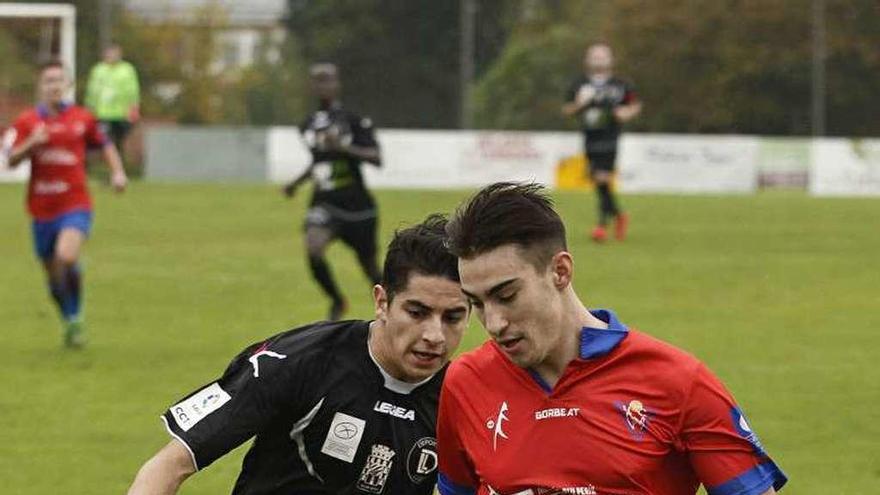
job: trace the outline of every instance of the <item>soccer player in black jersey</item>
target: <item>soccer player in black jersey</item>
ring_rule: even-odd
[[[610,186],[614,171],[621,125],[638,116],[642,109],[642,105],[631,85],[613,75],[613,55],[610,47],[602,42],[587,47],[584,59],[584,74],[578,76],[567,91],[562,111],[564,115],[579,118],[585,137],[585,148],[591,177],[596,186],[599,199],[599,220],[591,235],[594,241],[601,242],[607,239],[607,225],[610,218],[615,218],[615,234],[618,241],[625,238],[629,218],[619,207]]]
[[[340,83],[336,65],[323,63],[313,65],[310,70],[311,86],[319,101],[319,108],[301,124],[300,131],[312,155],[312,162],[301,175],[283,188],[284,194],[291,198],[299,186],[310,179],[315,185],[305,223],[306,246],[310,268],[313,276],[333,302],[327,319],[338,320],[348,307],[334,279],[324,255],[328,245],[338,237],[355,251],[362,269],[373,285],[378,283],[381,275],[378,268],[376,243],[377,213],[375,202],[366,187],[360,169],[362,163],[367,162],[377,166],[381,166],[381,154],[370,119],[356,114],[344,108],[339,97]]]
[[[445,219],[434,215],[421,224],[396,233],[388,248],[381,284],[374,286],[376,317],[373,321],[322,322],[282,333],[249,346],[233,360],[221,377],[172,405],[162,417],[173,439],[140,469],[128,495],[174,494],[189,475],[202,469],[247,440],[256,437],[245,458],[232,494],[350,494],[427,495],[434,492],[437,463],[435,429],[440,387],[448,361],[456,349],[466,327],[470,309],[460,289],[456,259],[445,249]]]

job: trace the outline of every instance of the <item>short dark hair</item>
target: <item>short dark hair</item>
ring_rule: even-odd
[[[498,182],[483,188],[457,209],[447,226],[450,251],[458,257],[467,259],[508,244],[514,244],[525,250],[529,259],[536,268],[543,269],[554,255],[562,250],[567,250],[565,227],[554,207],[554,203],[542,185],[531,183]]]
[[[431,214],[421,223],[396,231],[389,245],[384,264],[382,280],[381,284],[388,295],[389,302],[396,294],[406,290],[411,274],[444,277],[455,282],[460,282],[456,257],[447,249],[446,227],[447,221],[444,215]]]
[[[64,63],[58,59],[52,58],[40,62],[37,69],[37,73],[41,75],[45,70],[52,68],[59,68],[63,70],[66,70]]]

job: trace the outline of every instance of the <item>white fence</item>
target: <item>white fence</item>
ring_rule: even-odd
[[[683,193],[740,194],[753,192],[760,187],[790,186],[805,188],[813,195],[880,195],[880,139],[834,139],[770,138],[730,135],[626,134],[622,139],[618,161],[620,190],[635,193]],[[364,166],[366,180],[376,188],[470,188],[501,180],[536,181],[555,186],[562,185],[564,163],[581,154],[582,138],[576,132],[541,132],[386,130],[377,133],[385,157],[382,168]],[[147,129],[145,175],[148,180],[175,181],[285,181],[297,175],[310,161],[295,127],[249,128],[224,128],[161,126]],[[26,179],[25,169],[12,172],[0,170],[0,181]]]

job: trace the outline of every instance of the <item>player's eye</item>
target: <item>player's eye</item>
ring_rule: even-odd
[[[412,309],[408,309],[407,312],[410,316],[411,317],[415,319],[420,319],[424,318],[427,314],[424,310]]]
[[[498,299],[499,302],[504,303],[508,303],[512,302],[515,298],[517,294],[517,292],[512,292],[512,293],[505,295],[499,295],[497,299]]]
[[[445,315],[444,318],[445,322],[449,324],[456,324],[462,321],[463,317],[462,315],[455,313],[457,314]]]

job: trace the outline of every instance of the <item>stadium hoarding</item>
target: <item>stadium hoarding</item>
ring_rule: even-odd
[[[815,139],[812,143],[812,163],[810,168],[809,193],[816,196],[880,196],[880,139],[829,139]]]
[[[714,136],[659,134],[626,134],[622,138],[620,155],[618,159],[621,192],[640,193],[733,193],[744,194],[756,192],[757,187],[759,138],[746,136]]]
[[[531,181],[553,184],[556,163],[567,154],[576,153],[580,142],[576,134],[560,132],[461,131],[398,130],[378,130],[377,136],[382,148],[383,164],[381,168],[367,166],[362,169],[367,181],[372,187],[387,188],[431,188],[444,189],[476,187],[500,180]],[[309,156],[295,127],[277,127],[267,130],[268,156],[267,178],[274,182],[286,181],[300,173],[308,163]]]
[[[807,187],[814,195],[880,195],[880,140],[785,138],[721,135],[624,134],[618,161],[620,191],[634,193],[681,194],[749,194],[761,187]],[[581,136],[571,132],[456,131],[382,129],[378,133],[384,156],[383,167],[364,166],[366,181],[375,188],[471,189],[497,180],[536,181],[564,188],[560,166],[568,163],[567,175],[581,173],[568,162],[582,154]],[[296,127],[247,128],[173,127],[163,126],[148,128],[146,178],[153,180],[209,181],[236,180],[284,182],[300,173],[311,160]],[[578,183],[575,188],[587,187]]]

